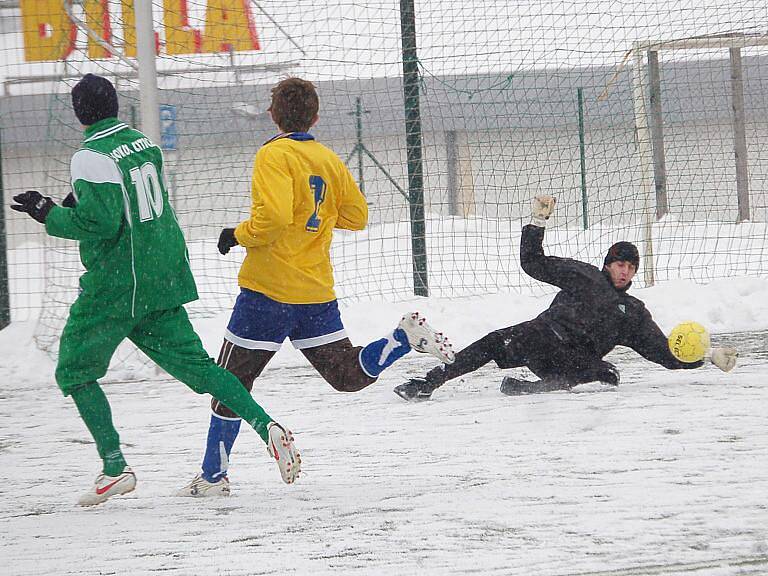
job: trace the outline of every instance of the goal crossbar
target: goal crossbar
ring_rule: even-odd
[[[740,48],[764,46],[768,46],[768,34],[751,35],[739,34],[728,34],[724,35],[701,37],[694,37],[683,39],[665,41],[639,42],[635,43],[634,50],[651,51],[683,50],[692,49],[719,49]]]

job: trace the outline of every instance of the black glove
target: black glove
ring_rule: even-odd
[[[14,195],[13,200],[16,204],[10,205],[11,209],[28,214],[37,221],[44,224],[50,210],[56,205],[50,198],[42,196],[38,191],[31,190],[15,196]]]
[[[226,228],[221,231],[218,242],[218,250],[222,255],[226,255],[230,250],[234,246],[239,245],[235,237],[235,228]]]
[[[77,200],[75,197],[73,192],[70,192],[65,198],[62,202],[61,206],[67,208],[75,208],[77,204]]]

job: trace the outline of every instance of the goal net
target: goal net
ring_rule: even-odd
[[[276,133],[267,113],[271,85],[292,74],[314,81],[321,99],[320,122],[312,132],[347,162],[369,201],[370,224],[364,233],[339,232],[334,240],[333,259],[340,302],[413,299],[415,252],[424,251],[423,271],[430,297],[457,298],[500,292],[545,293],[552,290],[521,273],[518,256],[520,228],[527,222],[531,197],[543,193],[555,194],[559,204],[546,238],[546,252],[600,264],[606,247],[618,240],[636,241],[645,257],[637,285],[682,278],[702,282],[738,275],[768,275],[766,217],[768,55],[759,35],[768,28],[768,13],[760,0],[698,4],[680,0],[618,3],[607,0],[511,3],[505,0],[419,1],[409,29],[408,2],[278,1],[165,0],[154,5],[161,126],[171,198],[187,238],[201,298],[189,307],[192,316],[214,316],[230,309],[237,291],[236,276],[243,254],[239,249],[222,258],[215,249],[218,232],[248,217],[252,158],[260,144]],[[133,2],[122,1],[0,3],[2,169],[6,197],[34,187],[59,200],[68,193],[68,163],[82,136],[69,104],[69,89],[87,71],[110,77],[119,89],[122,119],[141,128],[141,97],[136,70]],[[46,237],[35,223],[6,211],[13,313],[17,319],[39,316],[37,341],[53,353],[81,272],[75,243]],[[743,36],[755,41],[739,43],[742,123],[734,121],[733,42],[662,49],[666,41]],[[404,97],[404,63],[415,64],[417,101]],[[414,236],[419,194],[423,195],[423,239]],[[134,352],[127,348],[115,362],[127,362]],[[745,185],[749,213],[742,211]]]

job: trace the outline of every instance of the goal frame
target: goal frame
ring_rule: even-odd
[[[749,194],[743,80],[742,48],[768,46],[768,34],[754,34],[730,33],[721,35],[657,41],[636,42],[631,51],[633,61],[632,94],[635,117],[635,126],[644,200],[644,238],[643,263],[645,285],[652,286],[655,282],[652,229],[654,223],[668,213],[668,205],[664,145],[659,52],[664,51],[715,49],[729,49],[734,152],[736,173],[738,212],[737,223],[748,221],[750,217]],[[650,208],[655,202],[655,211]]]

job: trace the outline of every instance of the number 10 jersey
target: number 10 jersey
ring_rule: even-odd
[[[161,150],[143,134],[114,118],[108,118],[88,127],[81,147],[72,157],[70,167],[72,189],[77,200],[75,208],[54,207],[45,223],[49,235],[78,240],[80,244],[80,256],[86,272],[80,279],[81,299],[92,299],[101,312],[121,316],[140,317],[153,311],[173,308],[196,299],[197,293],[182,232],[169,202],[163,171],[163,158]]]

